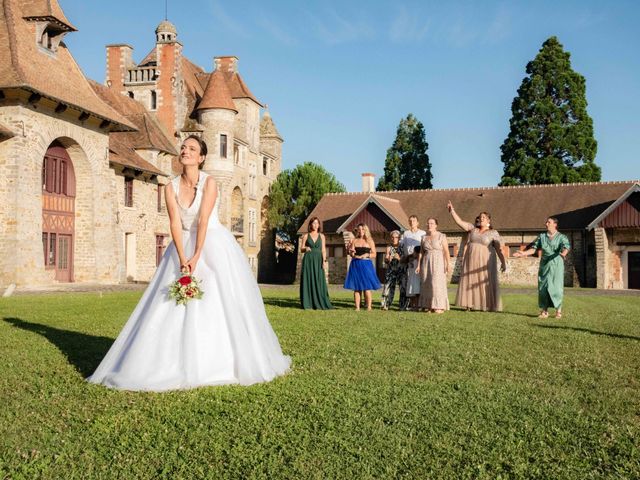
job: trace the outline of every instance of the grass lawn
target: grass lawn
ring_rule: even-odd
[[[293,478],[308,479],[399,478],[522,478],[563,479],[640,478],[640,296],[567,295],[564,320],[538,320],[535,296],[510,293],[504,295],[506,314],[452,311],[440,316],[418,313],[352,311],[348,293],[333,295],[336,310],[328,312],[299,311],[295,288],[264,289],[268,313],[284,351],[294,359],[291,373],[270,383],[246,387],[213,387],[159,394],[114,391],[82,381],[99,363],[139,298],[141,292],[37,295],[0,299],[0,457],[0,478],[11,479]]]

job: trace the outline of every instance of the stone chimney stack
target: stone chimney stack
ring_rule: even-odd
[[[134,66],[132,55],[133,49],[130,45],[124,44],[114,44],[106,46],[107,54],[106,77],[106,85],[121,93],[124,89],[124,84],[126,80],[127,70]]]
[[[224,73],[237,73],[238,69],[238,57],[234,56],[220,56],[218,57],[214,57],[215,70],[219,70]]]
[[[362,173],[362,192],[365,193],[371,193],[375,192],[375,174],[371,173]]]

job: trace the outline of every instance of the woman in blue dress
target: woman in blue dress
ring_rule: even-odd
[[[381,286],[376,274],[373,263],[370,259],[375,259],[376,249],[368,227],[361,223],[356,226],[355,237],[350,243],[348,247],[349,254],[352,258],[350,263],[345,282],[344,288],[349,289],[354,291],[355,310],[360,310],[360,305],[363,296],[367,310],[372,310],[372,295],[371,290],[378,290]]]

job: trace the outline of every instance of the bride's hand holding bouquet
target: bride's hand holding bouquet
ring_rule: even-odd
[[[169,286],[169,297],[177,302],[175,303],[185,305],[189,300],[202,298],[204,293],[200,287],[198,279],[192,274],[191,262],[193,261],[193,267],[195,267],[195,262],[198,260],[193,258],[191,260],[181,267],[181,273],[178,279]]]

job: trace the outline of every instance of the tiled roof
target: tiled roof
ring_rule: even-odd
[[[139,149],[156,149],[174,155],[178,154],[169,135],[164,129],[161,123],[156,119],[152,113],[148,112],[141,103],[96,82],[91,81],[91,85],[100,98],[136,126],[137,132],[125,132],[113,133],[109,135],[130,138],[133,146]]]
[[[124,166],[159,175],[168,176],[171,172],[163,172],[137,154],[135,150],[148,149],[155,149],[177,157],[177,152],[170,139],[160,123],[141,103],[109,88],[92,81],[91,85],[99,96],[107,103],[137,127],[137,132],[117,132],[109,134],[110,161]]]
[[[23,11],[23,16],[28,17],[52,17],[67,26],[71,30],[77,30],[69,21],[64,14],[57,1],[58,0],[21,0]]]
[[[239,73],[235,72],[223,72],[232,98],[248,98],[252,100],[262,107],[264,107],[251,92],[241,77]]]
[[[197,107],[198,110],[211,109],[224,109],[231,110],[237,113],[237,109],[236,109],[227,84],[227,83],[223,74],[217,70],[211,74],[202,98]]]
[[[90,113],[98,117],[115,123],[115,129],[128,130],[135,128],[132,124],[103,102],[95,93],[63,42],[61,42],[55,54],[46,51],[36,43],[34,22],[30,22],[24,18],[42,13],[53,14],[65,21],[60,8],[54,0],[4,0],[0,6],[0,88],[20,88],[29,90],[82,111]]]
[[[141,171],[163,176],[169,176],[169,174],[162,172],[152,164],[141,157],[137,154],[131,142],[131,139],[120,135],[110,135],[109,142],[110,162]]]
[[[447,201],[451,201],[460,217],[471,223],[480,212],[485,211],[491,213],[493,226],[498,230],[518,231],[543,229],[547,216],[558,216],[560,230],[579,230],[585,228],[608,207],[629,189],[636,181],[598,182],[572,184],[452,189],[376,192],[374,196],[397,200],[402,211],[409,215],[416,214],[423,226],[429,216],[439,220],[439,229],[446,232],[460,231],[447,210]],[[325,233],[334,233],[340,225],[370,197],[369,193],[326,194],[308,217],[317,216],[321,219]],[[398,209],[393,215],[402,215]]]

